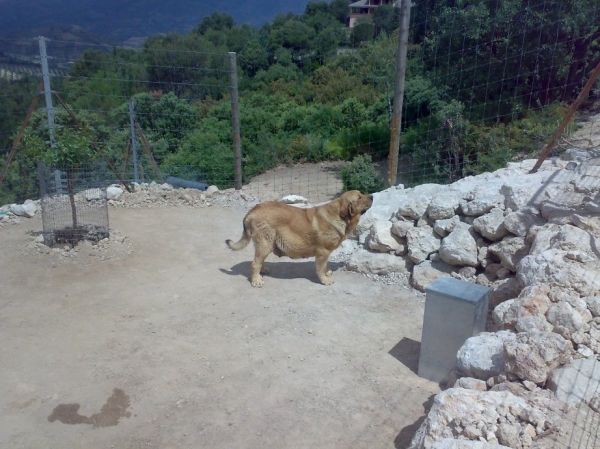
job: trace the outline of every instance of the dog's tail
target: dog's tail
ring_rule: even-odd
[[[230,249],[235,250],[240,250],[246,247],[250,242],[252,238],[252,237],[246,225],[246,223],[244,223],[244,228],[242,238],[237,242],[234,243],[231,239],[226,240],[226,243]]]

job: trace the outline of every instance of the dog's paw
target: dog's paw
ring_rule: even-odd
[[[324,278],[326,279],[321,279],[322,284],[326,285],[330,285],[334,283],[334,281],[333,280],[329,278]]]
[[[331,276],[333,272],[332,270],[328,270],[325,274],[327,276]]]
[[[264,286],[264,283],[262,277],[261,277],[257,279],[253,279],[251,282],[251,284],[254,288],[255,287],[259,288]]]

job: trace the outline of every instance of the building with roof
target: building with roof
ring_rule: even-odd
[[[366,17],[374,12],[376,8],[383,5],[387,5],[396,6],[397,0],[360,0],[349,5],[350,11],[350,16],[349,27],[351,28],[355,26],[357,20],[361,18]]]

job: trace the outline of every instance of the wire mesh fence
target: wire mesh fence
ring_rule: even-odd
[[[223,189],[236,186],[232,116],[233,88],[239,89],[243,181],[250,190],[271,194],[307,192],[311,200],[326,199],[351,186],[350,174],[340,171],[346,163],[360,156],[374,162],[375,187],[383,188],[388,161],[398,43],[397,31],[381,32],[383,25],[373,18],[358,18],[351,29],[339,29],[332,38],[338,41],[337,54],[309,48],[305,43],[284,40],[279,50],[256,34],[238,53],[240,84],[233,87],[230,54],[224,45],[213,45],[197,34],[150,37],[139,49],[84,42],[45,41],[54,109],[53,126],[45,109],[38,109],[32,118],[24,147],[35,150],[81,137],[93,143],[96,158],[104,158],[125,181],[163,180],[170,176],[215,185]],[[410,186],[425,182],[450,183],[468,175],[494,170],[513,160],[536,156],[581,88],[599,57],[598,49],[600,12],[597,2],[582,0],[557,3],[546,0],[491,0],[457,4],[445,2],[418,2],[411,10],[397,182]],[[11,51],[20,56],[2,67],[11,73],[3,105],[18,103],[19,108],[7,107],[0,132],[3,163],[14,135],[41,78],[43,57],[39,40],[19,41]],[[37,183],[29,176],[36,171],[31,155],[18,155],[0,190],[2,203],[35,196]],[[566,139],[555,149],[555,154],[574,144]],[[375,31],[376,38],[360,39],[365,29]],[[302,168],[310,175],[298,174]]]
[[[51,149],[56,154],[64,155],[71,151],[80,153],[69,160],[84,161],[103,160],[110,169],[103,172],[107,182],[163,182],[169,175],[192,181],[202,180],[225,188],[233,186],[233,154],[229,155],[230,146],[219,142],[219,138],[206,141],[200,136],[191,135],[182,146],[182,138],[191,132],[198,121],[204,120],[223,128],[222,132],[231,136],[231,106],[222,99],[230,95],[229,54],[186,50],[162,40],[160,46],[137,50],[84,43],[71,43],[53,40],[44,42],[49,62],[50,86],[34,86],[43,77],[37,40],[32,40],[29,46],[19,48],[38,70],[11,74],[18,79],[14,94],[8,89],[4,104],[8,115],[15,116],[14,102],[18,99],[22,106],[19,119],[1,121],[7,128],[1,138],[0,162],[6,163],[19,120],[23,120],[28,106],[37,94],[41,99],[40,107],[33,113],[24,136],[0,188],[0,202],[4,204],[38,196],[35,165],[37,157]],[[44,90],[51,90],[51,115],[44,106]],[[28,88],[26,97],[22,89],[25,81]]]
[[[519,2],[493,0],[488,2],[472,2],[463,8],[438,5],[432,8],[420,3],[414,7],[411,19],[409,59],[416,65],[411,82],[420,84],[415,88],[427,94],[424,101],[409,96],[403,112],[405,133],[401,150],[405,158],[403,178],[410,182],[450,182],[471,174],[500,167],[510,160],[527,157],[536,157],[562,118],[564,105],[572,102],[598,62],[597,44],[599,35],[600,8],[597,2],[553,2],[534,0]],[[434,103],[440,94],[451,100],[436,110]],[[431,86],[443,86],[444,92],[432,92]]]

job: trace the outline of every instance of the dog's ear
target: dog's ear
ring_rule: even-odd
[[[341,206],[340,211],[340,216],[345,219],[351,219],[354,213],[354,204],[346,199],[344,199]]]

